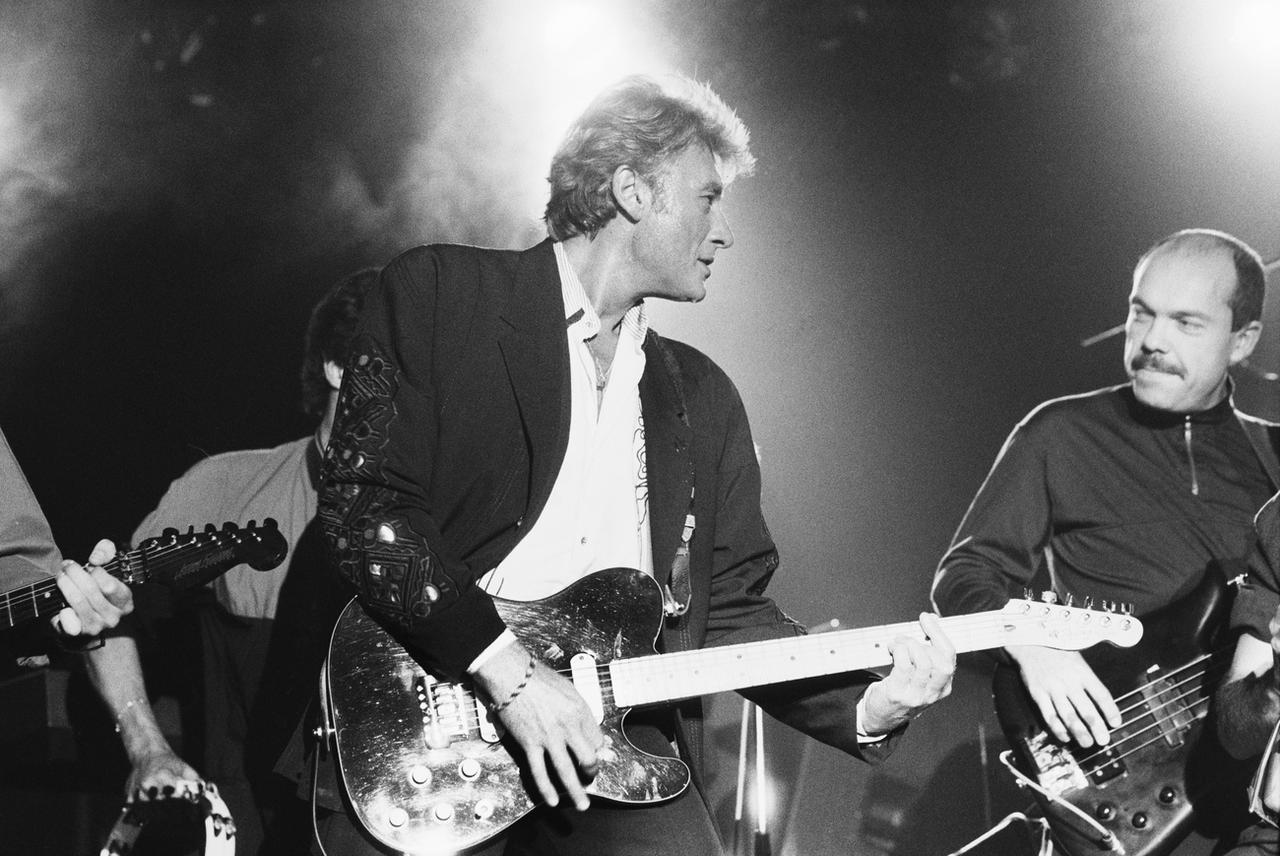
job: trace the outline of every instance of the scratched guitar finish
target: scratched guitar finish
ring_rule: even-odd
[[[438,681],[427,675],[410,655],[353,601],[335,626],[327,669],[327,691],[340,771],[358,818],[371,834],[394,849],[419,856],[457,852],[495,836],[535,807],[520,765],[468,685]],[[923,637],[916,622],[658,655],[653,648],[662,622],[662,593],[652,578],[633,570],[615,569],[592,574],[550,597],[533,603],[494,599],[500,615],[523,644],[549,666],[567,675],[598,717],[607,742],[590,794],[629,804],[668,800],[688,787],[689,770],[679,759],[654,757],[633,747],[621,731],[628,708],[716,692],[889,665],[888,643],[900,635]],[[942,625],[959,652],[1013,644],[1039,644],[1076,650],[1102,641],[1133,646],[1142,635],[1141,623],[1130,616],[1015,600],[1003,610],[944,619]]]

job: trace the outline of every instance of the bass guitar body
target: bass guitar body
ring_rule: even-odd
[[[1132,856],[1166,856],[1196,827],[1212,829],[1231,813],[1216,803],[1232,788],[1242,794],[1248,775],[1218,747],[1215,736],[1203,732],[1211,697],[1228,663],[1230,651],[1215,652],[1216,632],[1224,624],[1230,603],[1221,576],[1211,571],[1194,591],[1181,600],[1143,618],[1145,636],[1134,648],[1087,651],[1083,656],[1112,694],[1124,720],[1106,747],[1084,748],[1073,742],[1061,743],[1045,730],[1015,665],[998,666],[993,686],[997,714],[1020,770],[1043,790],[1032,789],[1060,850],[1070,856],[1120,852]]]

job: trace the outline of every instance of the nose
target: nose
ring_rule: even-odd
[[[1140,344],[1144,351],[1164,353],[1167,349],[1167,324],[1161,319],[1157,317],[1152,319],[1146,326],[1141,337]]]
[[[714,209],[712,227],[708,237],[711,242],[722,249],[728,249],[734,244],[734,235],[728,224],[722,208],[718,205]]]

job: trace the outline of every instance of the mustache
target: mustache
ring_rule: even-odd
[[[1131,362],[1131,369],[1136,372],[1145,369],[1175,375],[1180,377],[1184,374],[1182,368],[1175,363],[1167,360],[1161,355],[1153,353],[1139,353]]]

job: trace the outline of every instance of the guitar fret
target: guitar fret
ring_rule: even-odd
[[[922,640],[926,637],[917,622],[907,622],[885,626],[833,632],[628,659],[609,664],[618,706],[628,707],[762,685],[891,665],[890,641],[900,636]],[[942,619],[943,627],[959,653],[998,647],[1023,641],[1027,626],[1038,631],[1039,644],[1055,645],[1052,629],[1057,622],[1096,620],[1090,632],[1129,633],[1140,624],[1128,616],[1096,613],[1065,607],[1028,603],[1023,614],[1011,614],[1008,609]]]

